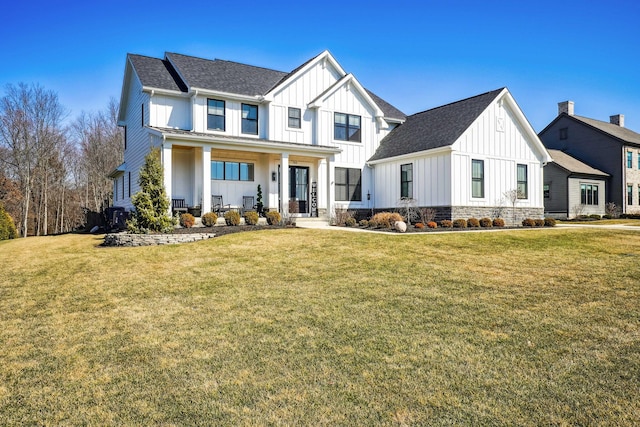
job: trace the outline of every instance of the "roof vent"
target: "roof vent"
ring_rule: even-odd
[[[624,115],[622,114],[616,114],[618,115],[614,115],[610,116],[610,123],[621,127],[624,127]]]
[[[562,102],[558,103],[558,115],[560,115],[563,113],[573,116],[574,114],[574,102],[572,101],[564,101],[566,102]]]

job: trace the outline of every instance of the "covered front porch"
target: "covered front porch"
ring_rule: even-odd
[[[201,214],[218,210],[222,204],[222,210],[246,210],[248,202],[254,210],[259,208],[258,185],[262,194],[262,206],[264,210],[277,210],[284,217],[328,217],[333,203],[333,160],[339,149],[332,147],[324,147],[259,140],[225,141],[213,140],[212,135],[200,136],[205,142],[183,138],[164,138],[162,145],[162,160],[164,168],[164,183],[169,200],[184,200],[187,207],[200,208],[190,211]]]

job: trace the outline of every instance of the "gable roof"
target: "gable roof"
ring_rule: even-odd
[[[548,130],[557,122],[562,119],[569,119],[586,125],[619,141],[625,143],[640,146],[640,134],[624,127],[607,122],[576,115],[571,115],[564,112],[560,114],[539,133],[539,135],[543,135]]]
[[[506,88],[501,88],[496,90],[408,116],[405,122],[387,135],[381,142],[377,150],[369,161],[379,160],[452,145],[486,109]]]
[[[610,175],[586,164],[562,151],[554,149],[547,149],[552,158],[554,163],[560,167],[571,173],[579,174],[592,175],[607,177]]]
[[[174,91],[187,92],[187,87],[169,61],[133,54],[129,54],[128,56],[131,63],[143,86]]]

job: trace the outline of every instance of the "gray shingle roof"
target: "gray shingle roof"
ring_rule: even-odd
[[[403,121],[406,120],[406,115],[401,111],[378,96],[372,92],[365,88],[365,89],[369,95],[378,106],[383,112],[385,118],[395,119]]]
[[[182,81],[174,69],[168,61],[134,54],[129,54],[128,56],[136,73],[140,79],[143,86],[151,87],[161,89],[185,92],[187,91],[186,85]]]
[[[496,90],[415,114],[407,117],[405,122],[390,133],[382,140],[376,152],[369,160],[373,161],[437,148],[452,145],[473,122],[505,88],[501,88]]]
[[[288,73],[222,60],[210,60],[168,52],[166,56],[177,68],[189,87],[211,90],[249,96],[264,95],[277,83],[285,77]]]
[[[626,142],[640,145],[640,134],[623,127],[606,122],[597,120],[575,115],[571,116],[572,117],[612,136]]]
[[[592,175],[608,177],[610,175],[592,167],[569,155],[560,150],[552,149],[547,150],[552,158],[554,163],[571,173]]]

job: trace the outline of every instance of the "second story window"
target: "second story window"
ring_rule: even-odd
[[[212,130],[216,130],[225,131],[225,102],[220,100],[208,99],[207,102],[207,129]]]
[[[361,118],[360,116],[341,113],[334,113],[334,139],[337,140],[359,142],[361,142],[361,133],[360,129],[361,125]]]
[[[626,156],[626,160],[627,168],[632,168],[632,157],[633,155],[631,151],[627,151]]]
[[[290,128],[294,128],[298,129],[301,128],[301,110],[298,108],[288,107],[288,127]]]
[[[242,104],[242,133],[251,134],[258,135],[258,108],[256,105]]]
[[[562,140],[566,140],[568,137],[568,128],[561,128],[559,131],[559,139]]]

